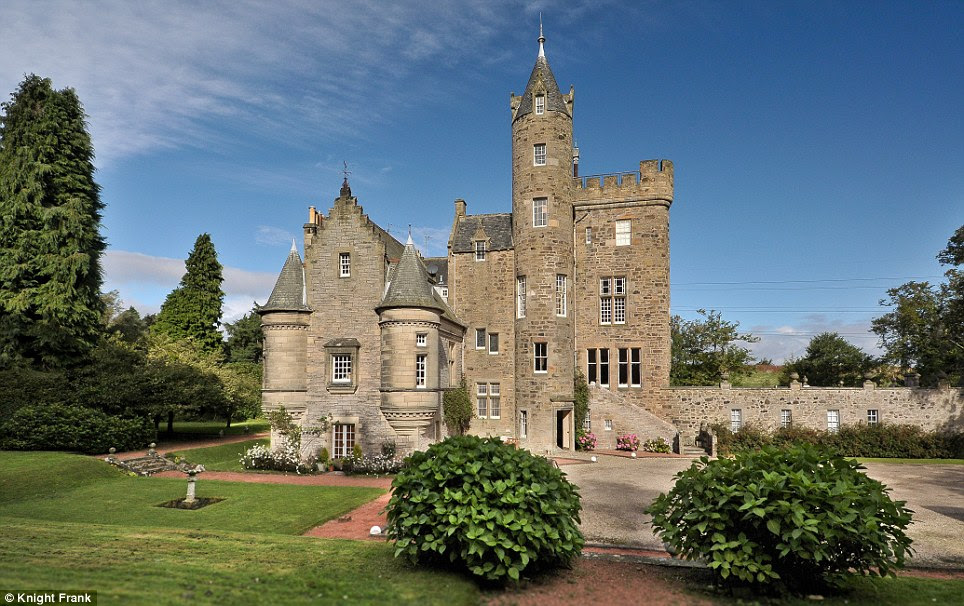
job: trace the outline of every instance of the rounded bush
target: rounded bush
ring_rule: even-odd
[[[113,416],[94,409],[78,406],[54,403],[20,407],[0,428],[0,448],[14,450],[56,450],[77,451],[89,454],[103,454],[113,447],[120,451],[131,450],[144,447],[155,438],[154,429],[146,419],[130,419]]]
[[[778,579],[793,590],[821,581],[834,582],[836,577],[851,570],[863,574],[893,574],[892,569],[902,567],[912,540],[903,532],[911,522],[911,511],[904,507],[904,502],[892,500],[885,485],[868,477],[856,461],[828,454],[809,446],[795,446],[784,451],[767,446],[760,451],[738,453],[733,459],[701,460],[677,475],[674,488],[667,494],[661,494],[647,510],[657,534],[684,557],[705,560],[720,578],[764,585]]]
[[[393,482],[393,494],[388,505],[388,536],[395,541],[395,557],[406,557],[414,563],[453,564],[487,580],[502,582],[519,579],[522,571],[567,564],[580,553],[584,540],[578,527],[580,506],[579,492],[549,460],[503,443],[497,438],[460,436],[447,439],[406,458],[404,467]]]

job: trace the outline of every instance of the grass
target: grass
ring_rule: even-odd
[[[169,454],[179,457],[191,463],[203,465],[207,471],[244,471],[240,463],[241,456],[250,448],[259,444],[267,446],[271,440],[264,438],[209,447],[192,449],[173,452]]]
[[[187,481],[179,479],[133,477],[124,474],[93,458],[57,453],[26,453],[0,452],[0,486],[3,490],[0,515],[58,522],[95,523],[135,527],[167,527],[204,530],[247,531],[255,533],[300,534],[317,525],[344,514],[383,493],[382,489],[359,487],[323,487],[205,481],[202,473],[197,484],[197,497],[223,497],[225,501],[194,511],[188,511],[158,507],[159,503],[185,496]]]
[[[903,464],[922,464],[931,465],[936,464],[959,465],[964,465],[964,459],[921,459],[899,458],[880,458],[857,457],[856,460],[861,463],[871,462],[876,463]]]
[[[174,435],[188,437],[218,437],[223,429],[224,436],[252,434],[270,431],[270,422],[265,419],[251,419],[245,421],[235,422],[229,427],[225,427],[225,421],[221,420],[209,421],[175,421],[174,426]],[[163,438],[166,434],[166,423],[162,422],[159,429],[159,437]]]
[[[455,606],[478,603],[478,591],[471,581],[458,575],[414,569],[393,558],[388,544],[208,530],[190,531],[168,528],[149,529],[63,522],[38,524],[31,520],[0,516],[0,587],[11,589],[72,589],[97,591],[100,606],[113,604],[158,606],[190,604],[417,604]]]

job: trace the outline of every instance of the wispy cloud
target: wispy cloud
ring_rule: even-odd
[[[190,2],[37,2],[33,0],[9,0],[0,5],[0,22],[4,23],[4,52],[0,54],[0,91],[13,91],[24,73],[33,72],[52,78],[56,87],[74,86],[86,106],[100,166],[122,157],[165,148],[216,146],[231,141],[234,135],[211,126],[214,119],[227,116],[244,135],[286,140],[290,145],[310,146],[323,137],[354,135],[379,125],[401,105],[419,103],[418,85],[426,90],[434,84],[423,80],[426,65],[455,64],[479,52],[521,8],[521,2],[508,2],[498,11],[487,2],[318,2],[313,0]],[[410,94],[397,94],[404,87]]]
[[[760,337],[760,342],[748,346],[757,359],[768,358],[779,364],[788,359],[803,356],[812,337],[823,332],[836,332],[848,341],[872,355],[879,355],[881,351],[878,346],[877,336],[870,332],[870,320],[852,321],[845,321],[821,314],[814,314],[792,324],[774,325],[761,324],[752,326],[748,332]]]
[[[256,243],[266,246],[277,246],[288,245],[297,238],[293,233],[284,229],[272,226],[259,225],[255,237]]]
[[[108,250],[103,259],[105,290],[118,290],[126,305],[133,305],[143,313],[152,313],[157,311],[166,294],[177,286],[185,271],[184,260],[118,250]],[[250,310],[255,301],[263,303],[269,295],[277,276],[266,272],[254,272],[229,266],[224,268],[222,288],[225,293],[224,321],[232,321]]]
[[[447,256],[447,247],[450,230],[446,228],[424,227],[413,226],[411,229],[413,242],[422,255],[428,257]],[[407,237],[407,233],[404,237],[398,238],[404,242]]]

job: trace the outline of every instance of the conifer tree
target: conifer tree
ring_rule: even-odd
[[[202,350],[212,352],[221,350],[223,338],[219,330],[224,294],[221,286],[223,281],[222,266],[217,259],[217,254],[209,234],[205,233],[199,236],[186,262],[186,271],[178,287],[168,295],[151,330],[156,333],[166,335],[176,340],[192,339]]]
[[[94,178],[93,151],[81,103],[73,89],[54,90],[50,80],[32,74],[23,81],[9,102],[3,103],[0,118],[0,364],[25,363],[44,368],[68,366],[81,362],[95,345],[102,330],[103,303],[100,298],[101,257],[106,245],[99,232],[103,205]]]

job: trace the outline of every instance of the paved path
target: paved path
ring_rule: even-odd
[[[662,549],[662,543],[653,535],[649,517],[641,512],[661,493],[671,489],[674,475],[690,466],[692,460],[673,458],[640,458],[636,460],[598,455],[598,462],[590,465],[569,465],[562,467],[570,479],[580,488],[583,506],[581,527],[588,541],[629,545],[652,550]],[[869,463],[867,473],[892,488],[894,498],[907,501],[907,507],[915,511],[915,522],[908,530],[917,553],[912,562],[915,566],[964,568],[964,465],[905,465]]]

